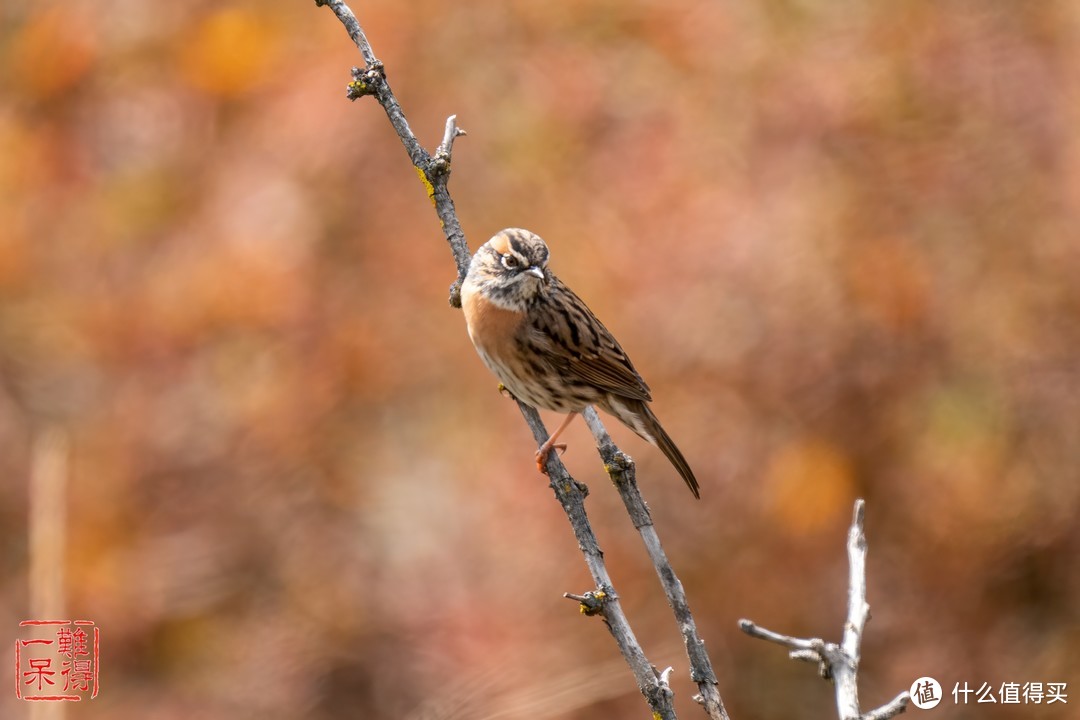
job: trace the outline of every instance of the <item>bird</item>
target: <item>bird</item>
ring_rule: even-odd
[[[474,253],[461,287],[462,308],[470,338],[484,364],[496,375],[505,389],[517,399],[534,407],[567,415],[536,453],[536,462],[542,473],[551,449],[565,450],[555,442],[576,415],[591,405],[604,410],[664,453],[696,498],[700,498],[700,488],[691,467],[648,405],[652,400],[650,389],[616,339],[581,299],[548,268],[549,248],[540,236],[523,228],[507,228],[498,232]]]

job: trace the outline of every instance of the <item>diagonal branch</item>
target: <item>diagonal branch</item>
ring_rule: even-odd
[[[840,720],[885,720],[905,711],[910,695],[905,691],[888,703],[867,713],[860,713],[857,681],[861,640],[869,614],[869,606],[866,600],[866,567],[867,543],[864,529],[865,501],[860,499],[855,502],[852,524],[848,534],[847,549],[849,560],[848,606],[841,644],[831,643],[818,638],[802,639],[781,634],[761,627],[747,619],[739,620],[739,628],[751,636],[788,647],[790,658],[819,664],[820,677],[834,681],[837,707]]]
[[[656,716],[667,719],[676,717],[673,704],[673,695],[667,680],[668,670],[659,675],[645,656],[625,616],[609,575],[597,540],[587,516],[584,504],[589,489],[571,477],[556,453],[548,454],[546,466],[552,490],[566,513],[597,590],[581,595],[565,594],[580,603],[582,613],[588,615],[602,615],[622,654],[633,672],[639,688]],[[542,445],[549,436],[537,410],[517,400],[518,406],[538,445]]]
[[[411,129],[388,81],[383,63],[377,59],[359,22],[347,4],[341,0],[315,0],[315,5],[330,7],[346,29],[363,56],[365,63],[365,69],[352,68],[353,80],[348,86],[347,97],[352,100],[368,95],[373,95],[383,108],[409,156],[434,206],[454,258],[457,269],[457,278],[451,287],[449,301],[452,307],[460,308],[460,286],[468,269],[470,253],[448,189],[453,140],[466,132],[456,126],[456,115],[447,119],[443,141],[432,156],[420,143]]]
[[[694,699],[701,703],[709,717],[715,720],[727,720],[727,715],[717,687],[717,679],[703,641],[698,634],[683,586],[674,571],[661,544],[649,512],[636,483],[636,469],[632,459],[616,446],[602,424],[594,407],[588,407],[582,415],[592,432],[605,467],[622,499],[635,527],[639,532],[654,566],[683,637],[690,666],[692,680],[698,684],[699,693]]]

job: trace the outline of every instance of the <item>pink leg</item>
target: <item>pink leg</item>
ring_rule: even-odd
[[[555,444],[557,439],[578,413],[573,412],[568,415],[551,435],[540,447],[536,454],[536,458],[538,470],[543,474],[547,474],[546,462],[549,454],[552,449],[556,449],[564,452],[567,446],[564,444]]]

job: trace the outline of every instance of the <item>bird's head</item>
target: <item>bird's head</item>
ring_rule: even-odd
[[[549,252],[546,243],[537,235],[527,230],[516,228],[509,228],[500,231],[481,247],[472,258],[465,283],[471,283],[493,301],[509,309],[523,310],[532,300],[546,291],[553,277],[547,267]]]

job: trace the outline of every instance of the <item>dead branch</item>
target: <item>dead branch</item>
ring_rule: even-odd
[[[765,629],[746,619],[739,620],[739,628],[751,636],[788,647],[791,659],[817,663],[822,678],[830,680],[834,683],[838,713],[841,720],[885,720],[905,711],[910,695],[905,690],[888,703],[872,711],[861,713],[859,707],[857,680],[862,635],[869,615],[869,606],[866,600],[866,566],[867,544],[864,528],[865,501],[859,498],[855,503],[852,524],[848,533],[847,549],[849,561],[848,608],[840,644],[830,643],[818,638],[805,639],[788,636]]]

